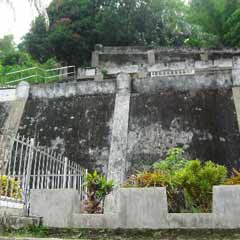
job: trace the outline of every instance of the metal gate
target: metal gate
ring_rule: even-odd
[[[80,201],[84,198],[84,186],[83,184],[87,170],[83,169],[79,164],[70,160],[62,154],[57,154],[57,152],[49,148],[39,146],[39,144],[35,144],[34,139],[26,138],[23,136],[18,135],[14,137],[8,134],[0,134],[0,150],[1,166],[0,185],[1,201],[18,203],[23,204],[26,212],[28,212],[29,208],[30,189],[63,189],[68,188],[79,190]]]

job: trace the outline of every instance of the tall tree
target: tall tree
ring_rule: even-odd
[[[32,28],[30,32],[25,39],[27,46],[31,46],[30,52],[33,52],[35,42],[30,40],[35,37],[38,39],[42,38],[42,44],[44,49],[44,42],[49,45],[46,48],[60,61],[69,64],[81,65],[88,64],[95,44],[100,43],[104,45],[124,46],[125,45],[159,45],[163,46],[176,45],[182,45],[186,37],[190,35],[189,29],[186,24],[184,14],[185,8],[182,0],[90,0],[54,0],[47,10],[49,18],[50,24],[46,39]],[[38,50],[38,45],[34,50]]]
[[[229,24],[227,24],[232,15],[236,10],[240,8],[240,0],[192,0],[190,3],[189,18],[189,22],[196,25],[200,26],[202,31],[211,34],[215,35],[218,40],[215,46],[228,46],[228,42],[224,40],[229,28]]]

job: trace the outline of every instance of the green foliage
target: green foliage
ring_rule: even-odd
[[[12,197],[19,200],[21,199],[21,195],[22,191],[21,190],[19,181],[16,180],[12,178],[8,178],[8,177],[4,175],[0,177],[0,196],[3,196]]]
[[[238,8],[228,19],[226,22],[225,27],[224,42],[225,40],[226,45],[230,46],[231,47],[240,47],[240,37],[239,33],[240,29],[240,8]]]
[[[103,76],[103,78],[106,78],[108,74],[108,71],[106,69],[102,69],[101,72]]]
[[[42,63],[46,62],[51,56],[51,49],[49,48],[48,39],[47,25],[46,24],[45,17],[40,15],[41,16],[37,17],[33,23],[31,28],[30,33],[26,34],[23,41],[19,46],[20,49],[26,50],[31,54],[32,58]]]
[[[106,177],[101,175],[97,173],[97,171],[92,172],[94,173],[88,173],[86,177],[86,180],[85,185],[87,188],[87,195],[88,199],[85,201],[84,206],[84,211],[85,211],[90,214],[101,212],[101,208],[99,206],[102,200],[104,200],[107,195],[113,190],[114,184],[112,180],[108,181],[107,181]]]
[[[81,0],[61,0],[63,1],[53,0],[47,11],[49,17],[50,25],[48,29],[43,17],[38,17],[32,27],[29,33],[25,36],[23,45],[31,54],[36,59],[41,62],[45,59],[51,56],[56,57],[59,62],[77,66],[89,64],[92,52],[96,43],[100,43],[106,46],[147,45],[145,46],[179,46],[183,45],[185,39],[191,34],[184,15],[186,7],[181,0],[103,0],[97,1]]]
[[[6,36],[0,40],[0,82],[2,86],[7,82],[15,80],[20,79],[34,75],[49,77],[57,74],[53,72],[45,72],[38,69],[28,70],[28,71],[15,74],[11,75],[6,74],[17,71],[34,67],[44,69],[49,69],[56,68],[58,65],[56,61],[53,58],[49,59],[42,64],[39,63],[32,58],[23,48],[19,49],[15,47],[12,36]],[[44,79],[36,76],[35,78],[28,79],[27,81],[31,83],[40,83],[58,80],[58,78],[52,79],[47,79],[47,81]]]
[[[89,192],[94,193],[97,198],[101,200],[112,191],[114,185],[112,179],[111,181],[107,181],[106,177],[101,175],[96,172],[98,171],[94,171],[92,174],[90,173],[87,174],[86,179],[86,184],[88,191]]]
[[[194,160],[189,162],[189,164],[183,169],[176,173],[175,178],[175,182],[178,187],[184,191],[185,197],[187,201],[188,207],[192,208],[196,208],[200,209],[205,212],[209,211],[211,209],[212,197],[212,186],[221,184],[226,180],[227,171],[225,167],[214,163],[209,161],[204,164],[201,163],[200,160]]]
[[[190,3],[190,7],[188,13],[188,22],[191,24],[196,25],[200,27],[200,33],[206,35],[210,34],[210,41],[205,42],[203,46],[217,47],[228,46],[235,47],[239,47],[239,40],[238,33],[237,29],[239,28],[238,23],[239,16],[240,0],[192,0]],[[203,38],[200,38],[196,45],[200,44]]]
[[[169,210],[172,212],[184,211],[199,212],[207,212],[211,210],[212,198],[212,189],[214,185],[224,184],[227,173],[226,167],[214,163],[209,161],[204,164],[202,164],[200,160],[188,160],[183,157],[184,151],[180,148],[174,148],[169,150],[165,159],[154,164],[154,171],[149,171],[139,172],[135,175],[131,176],[124,185],[124,187],[166,187],[167,191]],[[227,181],[230,185],[233,181],[238,182],[240,173],[235,172],[237,176]]]
[[[161,172],[156,171],[152,172],[148,171],[142,171],[144,172],[139,172],[135,175],[133,175],[129,178],[128,179],[124,185],[124,187],[135,187],[139,188],[146,187],[165,187],[169,185],[170,184],[170,180],[169,175],[165,174]]]
[[[183,156],[184,150],[181,148],[173,148],[169,150],[165,159],[158,162],[154,164],[154,169],[158,171],[161,171],[167,173],[171,175],[175,173],[177,171],[183,168],[187,165],[188,161]]]

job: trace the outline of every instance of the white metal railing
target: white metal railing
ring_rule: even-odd
[[[83,169],[78,163],[71,161],[62,154],[57,154],[57,152],[49,148],[40,147],[39,144],[35,145],[34,139],[26,138],[23,136],[17,135],[16,137],[6,134],[0,134],[0,160],[2,164],[1,166],[0,185],[0,201],[10,201],[18,203],[23,203],[27,212],[29,208],[30,189],[75,189],[79,191],[80,199],[81,200],[85,199],[84,192],[84,181],[87,170]]]
[[[187,75],[193,75],[195,74],[195,70],[193,69],[177,69],[173,70],[168,70],[152,71],[150,73],[151,77],[155,77],[170,76]]]
[[[2,81],[2,85],[15,85],[22,81],[27,81],[30,83],[44,83],[52,81],[58,81],[71,79],[75,80],[76,78],[76,70],[75,66],[67,66],[65,67],[56,68],[52,69],[48,69],[46,70],[38,67],[34,67],[26,69],[16,71],[12,72],[6,74],[5,77],[4,81]]]

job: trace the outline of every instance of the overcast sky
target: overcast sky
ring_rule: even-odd
[[[0,3],[0,38],[7,34],[13,34],[15,38],[15,43],[19,43],[23,35],[28,32],[29,29],[32,21],[37,14],[36,10],[33,9],[28,2],[28,0],[12,0],[13,3],[15,8],[15,14],[14,12],[11,8],[11,7],[6,4]],[[52,1],[50,0],[44,0],[44,4],[47,5]]]

